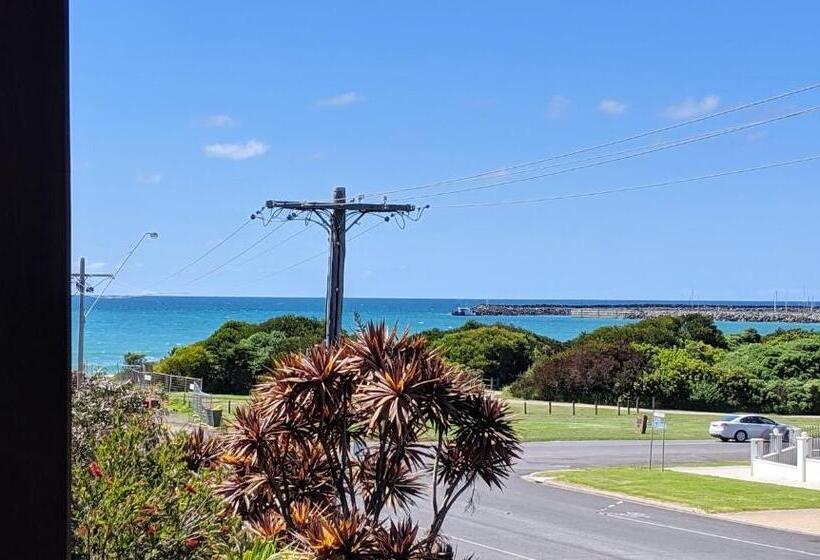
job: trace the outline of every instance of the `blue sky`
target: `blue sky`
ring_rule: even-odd
[[[279,4],[264,2],[77,2],[71,13],[72,243],[74,260],[85,255],[92,271],[110,271],[144,231],[159,231],[159,240],[145,241],[108,293],[226,295],[317,296],[324,294],[326,260],[322,257],[273,275],[325,248],[324,233],[316,226],[279,247],[272,247],[303,226],[289,224],[221,271],[194,282],[269,231],[254,223],[198,264],[166,282],[158,281],[201,254],[243,222],[265,199],[325,199],[336,184],[353,194],[426,183],[525,162],[649,130],[820,81],[817,3],[792,3],[788,9],[761,2],[686,2],[631,5],[611,2],[458,2],[405,5],[383,2]],[[348,297],[603,298],[688,299],[693,289],[697,299],[771,299],[775,289],[793,299],[820,297],[820,262],[817,258],[818,162],[662,189],[507,207],[435,208],[439,205],[559,195],[656,182],[820,154],[820,113],[615,163],[518,184],[419,200],[433,205],[420,221],[401,230],[389,223],[349,243],[346,282]],[[670,141],[820,104],[820,89],[810,93],[638,141],[620,148]],[[269,246],[272,250],[241,264]]]

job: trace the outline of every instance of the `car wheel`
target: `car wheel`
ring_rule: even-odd
[[[748,435],[745,431],[741,430],[735,433],[735,440],[738,442],[744,442],[748,439]]]
[[[719,436],[720,441],[723,442],[728,442],[729,440],[730,439],[722,436]]]

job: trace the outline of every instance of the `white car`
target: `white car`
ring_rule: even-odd
[[[725,416],[721,420],[710,422],[709,431],[710,436],[718,438],[722,441],[728,441],[732,439],[738,442],[744,442],[751,438],[768,438],[772,431],[777,427],[782,433],[787,433],[789,426],[777,422],[769,418],[760,415],[752,414],[742,414],[738,413]]]

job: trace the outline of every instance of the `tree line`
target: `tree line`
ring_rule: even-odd
[[[820,413],[820,333],[798,329],[780,330],[764,336],[752,329],[728,336],[721,332],[710,318],[697,313],[678,317],[656,317],[621,326],[602,327],[563,343],[518,327],[469,321],[455,330],[432,329],[419,333],[441,357],[470,371],[519,398],[614,404],[630,400],[655,398],[659,407],[705,410],[751,410],[793,414]],[[257,324],[229,320],[205,340],[177,348],[155,366],[159,371],[203,378],[206,392],[246,394],[259,377],[270,371],[275,359],[289,352],[302,351],[322,341],[324,322],[306,317],[282,316]]]

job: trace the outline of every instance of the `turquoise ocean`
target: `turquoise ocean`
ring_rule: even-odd
[[[111,369],[122,363],[124,353],[129,351],[142,352],[154,360],[163,357],[176,345],[184,345],[204,338],[227,320],[259,322],[271,317],[286,314],[294,314],[322,318],[324,313],[324,298],[195,297],[136,296],[132,297],[103,297],[88,317],[86,329],[86,363]],[[446,299],[402,299],[346,298],[344,309],[344,328],[353,330],[355,312],[365,321],[381,321],[415,332],[431,328],[448,329],[457,327],[471,319],[486,323],[504,323],[519,326],[556,339],[565,340],[602,326],[627,324],[628,320],[600,318],[580,318],[549,316],[518,316],[462,317],[450,315],[454,308],[482,303],[488,300]],[[819,324],[729,322],[719,322],[718,326],[726,333],[738,332],[751,326],[764,334],[780,328],[803,328],[820,330]],[[493,303],[552,303],[575,304],[611,303],[687,303],[680,302],[573,300],[489,300]],[[76,338],[78,297],[72,297],[72,364],[76,363]],[[736,305],[761,303],[757,302],[698,302]]]

